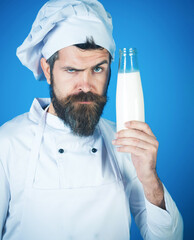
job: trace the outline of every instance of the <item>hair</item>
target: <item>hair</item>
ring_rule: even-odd
[[[94,50],[99,49],[103,50],[104,48],[100,46],[95,44],[94,40],[91,36],[90,40],[89,38],[86,38],[86,42],[84,43],[76,44],[72,45],[75,46],[83,50]],[[47,61],[48,65],[49,63],[50,69],[50,73],[52,74],[55,61],[59,59],[59,51],[55,52]],[[109,54],[109,60],[111,64],[112,58],[112,57],[110,53]]]

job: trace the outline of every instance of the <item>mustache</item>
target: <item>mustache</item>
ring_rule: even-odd
[[[62,99],[58,99],[55,93],[53,89],[50,89],[53,91],[52,94],[52,101],[55,111],[59,118],[61,118],[64,122],[64,124],[69,126],[74,134],[80,136],[89,136],[93,134],[96,126],[101,116],[105,105],[107,101],[107,96],[105,95],[102,96],[91,92],[84,92],[82,91],[77,94],[72,94]],[[91,102],[91,104],[75,104],[79,102]]]
[[[97,102],[106,103],[107,99],[107,97],[106,96],[102,96],[91,92],[81,92],[77,94],[70,95],[67,97],[65,99],[63,103],[64,104],[66,104],[78,102]]]

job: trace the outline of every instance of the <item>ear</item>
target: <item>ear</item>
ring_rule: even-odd
[[[51,83],[50,78],[50,67],[48,63],[47,63],[45,58],[41,58],[40,62],[41,64],[42,69],[47,80],[47,82],[50,86]]]

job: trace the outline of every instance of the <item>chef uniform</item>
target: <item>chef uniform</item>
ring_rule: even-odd
[[[80,240],[130,240],[130,226],[131,222],[130,213],[132,213],[144,239],[154,239],[177,240],[182,239],[182,218],[174,202],[164,186],[164,194],[166,210],[160,209],[146,200],[142,186],[138,179],[129,154],[118,153],[112,143],[115,136],[115,125],[109,121],[101,118],[92,136],[86,137],[75,136],[61,119],[47,112],[50,103],[50,99],[35,99],[29,112],[17,117],[5,124],[0,129],[0,240],[65,240],[69,239]],[[83,42],[90,33],[97,44],[105,48],[114,56],[115,45],[112,36],[112,24],[110,15],[106,13],[102,5],[96,0],[75,1],[71,0],[59,0],[46,3],[40,11],[27,38],[17,51],[18,56],[23,64],[32,70],[37,79],[42,79],[42,71],[39,63],[42,56],[48,59],[53,53],[66,46]],[[87,26],[80,31],[79,24],[88,21]],[[68,36],[62,43],[61,36],[68,32]],[[53,45],[52,41],[57,41],[56,35],[61,40]],[[103,33],[103,40],[99,36],[100,29]],[[71,31],[67,31],[70,26],[66,22],[71,23]]]
[[[1,148],[0,155],[1,164],[0,173],[2,180],[0,184],[0,191],[3,198],[0,203],[1,240],[40,240],[44,239],[51,240],[55,239],[60,240],[68,239],[81,240],[105,239],[116,240],[120,239],[125,240],[130,239],[130,226],[131,222],[130,211],[132,212],[144,239],[182,239],[181,218],[176,206],[165,188],[165,200],[167,211],[161,209],[148,202],[145,198],[142,187],[138,179],[129,154],[116,153],[111,141],[114,137],[114,124],[101,118],[93,135],[88,137],[80,137],[73,135],[70,129],[57,117],[46,112],[50,100],[35,99],[29,113],[17,117],[0,128],[0,144]]]

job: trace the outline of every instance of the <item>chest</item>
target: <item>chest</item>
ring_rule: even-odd
[[[26,163],[26,168],[20,168],[20,175],[24,175],[25,181],[20,183],[20,191],[13,186],[16,194],[12,193],[13,197],[10,206],[10,217],[6,224],[10,224],[9,219],[13,219],[16,224],[20,223],[20,227],[18,239],[54,239],[50,236],[57,236],[57,239],[67,239],[71,236],[75,239],[80,239],[80,235],[85,239],[117,239],[123,234],[122,239],[128,239],[128,208],[126,204],[125,194],[121,182],[116,182],[114,165],[101,137],[79,141],[72,137],[52,134],[47,128],[46,130],[36,159],[31,153],[34,151],[29,152],[29,159],[25,159]],[[16,167],[15,171],[19,171]],[[117,221],[118,217],[121,220]]]

